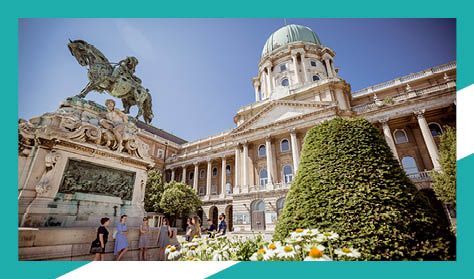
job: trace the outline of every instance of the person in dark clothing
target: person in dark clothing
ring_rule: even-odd
[[[207,230],[209,237],[214,237],[214,235],[216,232],[216,226],[213,224],[211,219],[208,219],[207,222],[208,222],[208,226],[209,226]]]
[[[97,261],[104,261],[105,247],[107,243],[109,234],[108,230],[106,228],[110,223],[110,219],[106,217],[102,218],[100,222],[101,224],[97,231],[97,235],[96,240],[92,243],[91,250],[95,255],[94,260]]]
[[[219,218],[220,222],[218,227],[218,231],[216,235],[217,236],[221,236],[226,234],[227,226],[225,219],[225,214],[222,213]]]

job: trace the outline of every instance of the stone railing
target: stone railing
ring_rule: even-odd
[[[414,182],[419,182],[432,181],[431,175],[430,177],[432,171],[422,171],[417,173],[407,174],[407,176]]]
[[[354,92],[352,92],[352,97],[357,97],[368,93],[372,93],[384,89],[397,85],[415,80],[432,75],[438,73],[456,68],[456,63],[457,62],[453,61],[448,63],[430,68],[420,72],[414,73],[395,79],[374,85]]]
[[[380,100],[365,104],[359,105],[352,107],[352,110],[357,113],[362,113],[374,110],[389,104],[394,104],[425,95],[426,95],[443,90],[457,86],[455,81],[450,81],[443,84],[437,85],[422,89],[409,91],[392,96],[391,96],[386,99],[390,99],[390,102],[385,102],[384,100]]]
[[[289,189],[291,185],[291,183],[272,183],[274,184],[259,185],[239,186],[235,187],[234,190],[234,195],[237,194],[251,193],[262,192],[266,192],[276,190],[285,189]]]

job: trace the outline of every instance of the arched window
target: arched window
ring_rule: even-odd
[[[395,143],[398,144],[406,143],[408,142],[408,138],[406,132],[402,129],[397,129],[394,131],[394,135]]]
[[[290,148],[289,141],[287,139],[283,139],[280,143],[280,148],[281,152],[286,152],[290,150]]]
[[[257,200],[259,201],[254,202],[252,210],[254,211],[252,212],[264,212],[265,210],[265,203],[261,200]]]
[[[268,182],[268,174],[266,169],[264,168],[260,170],[259,177],[259,184],[261,187],[261,189],[263,185],[264,187]]]
[[[231,173],[231,166],[230,165],[226,165],[226,175],[230,175]]]
[[[311,61],[310,64],[311,66],[316,67],[317,66],[316,61]]]
[[[293,178],[293,174],[292,167],[289,165],[285,165],[283,168],[283,175],[285,183],[291,183]]]
[[[320,77],[317,75],[313,75],[312,78],[313,81],[317,81],[320,80]]]
[[[406,174],[410,176],[410,175],[417,174],[419,171],[414,158],[410,156],[406,156],[402,158],[401,163],[402,161],[402,166],[406,173]]]
[[[193,180],[194,178],[194,172],[190,172],[189,175],[189,180]]]
[[[265,157],[266,155],[266,149],[265,145],[260,145],[258,149],[258,156],[261,157]]]
[[[443,132],[441,127],[438,123],[432,122],[433,123],[429,123],[429,125],[428,125],[432,135],[434,137],[440,136]]]
[[[218,175],[218,170],[215,166],[212,170],[212,176],[214,177]]]
[[[199,176],[202,180],[205,176],[205,171],[203,168],[201,171],[200,169]]]
[[[228,194],[232,194],[232,185],[230,183],[226,183],[226,193]]]
[[[279,216],[284,206],[285,199],[284,197],[277,199],[276,206],[277,216]]]
[[[288,78],[285,78],[281,80],[281,85],[285,87],[289,86],[289,82]]]

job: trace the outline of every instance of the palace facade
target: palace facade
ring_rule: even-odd
[[[273,231],[279,214],[283,207],[286,195],[297,172],[301,150],[306,132],[317,124],[335,117],[363,117],[379,128],[395,156],[407,174],[420,189],[430,189],[430,171],[440,169],[438,148],[439,138],[445,126],[456,126],[455,104],[456,80],[456,63],[452,62],[400,77],[353,92],[349,83],[339,76],[335,62],[335,52],[327,46],[322,45],[317,35],[308,27],[297,25],[287,25],[270,35],[264,46],[258,66],[258,73],[252,80],[255,91],[255,102],[239,109],[234,118],[236,128],[201,140],[180,144],[164,161],[166,181],[174,180],[186,183],[198,193],[204,204],[199,214],[202,219],[210,218],[216,223],[218,214],[226,213],[231,229],[237,233],[257,231]]]

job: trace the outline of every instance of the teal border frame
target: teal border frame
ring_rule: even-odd
[[[18,72],[18,18],[31,17],[230,17],[242,18],[247,17],[327,18],[400,17],[404,18],[417,17],[444,17],[457,18],[457,90],[462,89],[474,83],[474,70],[470,67],[474,61],[474,5],[472,1],[448,1],[444,0],[418,1],[397,0],[392,2],[369,0],[349,1],[345,0],[333,1],[283,1],[279,0],[267,1],[256,1],[242,0],[233,2],[215,1],[193,1],[183,0],[174,2],[146,1],[93,1],[89,0],[73,1],[35,1],[25,0],[16,2],[4,3],[0,12],[0,18],[2,29],[2,88],[3,107],[2,120],[4,131],[1,141],[3,148],[2,173],[4,178],[3,200],[0,204],[3,220],[3,250],[1,254],[2,276],[20,278],[27,277],[35,279],[57,277],[89,262],[18,262],[17,197],[17,170]],[[295,277],[362,278],[394,278],[461,277],[469,271],[473,256],[473,245],[474,225],[468,221],[474,208],[474,203],[468,201],[474,194],[474,154],[458,161],[458,195],[457,199],[458,215],[457,262],[344,262],[312,263],[303,262],[239,263],[210,277],[213,278],[240,278],[262,276],[270,278]]]

